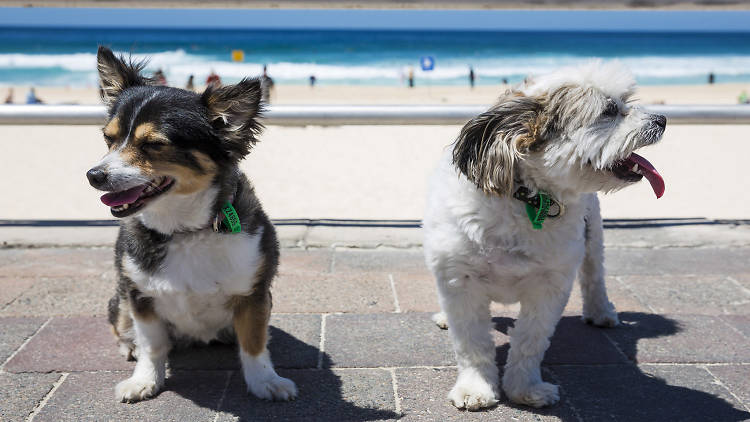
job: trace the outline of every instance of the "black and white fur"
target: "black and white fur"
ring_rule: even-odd
[[[288,400],[296,397],[295,383],[275,373],[266,347],[271,305],[271,282],[277,271],[279,250],[274,228],[264,212],[252,186],[237,164],[249,151],[261,129],[257,120],[260,112],[260,86],[258,80],[244,80],[235,85],[210,87],[201,95],[179,89],[152,85],[149,79],[141,75],[142,65],[117,57],[108,49],[99,47],[98,58],[102,97],[108,109],[107,125],[103,129],[109,152],[87,175],[92,186],[107,192],[102,199],[122,221],[116,244],[115,263],[118,279],[117,293],[109,303],[109,317],[123,353],[138,360],[132,376],[116,385],[115,391],[117,400],[131,402],[153,397],[164,385],[167,354],[176,342],[187,341],[236,340],[247,390],[264,399]],[[214,221],[222,205],[230,200],[240,217],[242,231],[236,234],[214,230]]]

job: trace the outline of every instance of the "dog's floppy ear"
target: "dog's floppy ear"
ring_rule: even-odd
[[[148,77],[142,76],[140,72],[142,71],[146,63],[142,61],[138,61],[126,60],[122,57],[118,57],[108,48],[103,46],[99,46],[97,56],[97,64],[100,80],[100,94],[103,101],[107,106],[111,106],[119,95],[127,88],[135,86],[152,84],[152,80]]]
[[[468,122],[462,129],[454,144],[453,155],[453,162],[464,175],[486,193],[492,193],[502,196],[509,194],[512,188],[514,164],[524,152],[535,149],[541,142],[539,138],[543,105],[541,101],[515,93],[508,93],[495,106]]]
[[[236,84],[223,86],[209,85],[201,96],[203,104],[207,107],[211,124],[217,130],[226,150],[230,153],[231,158],[238,160],[247,154],[253,144],[257,141],[256,137],[264,126],[258,121],[261,111],[261,90],[259,78],[250,79],[246,78]]]

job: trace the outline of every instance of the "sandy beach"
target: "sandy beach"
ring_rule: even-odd
[[[415,89],[399,86],[325,85],[319,85],[312,88],[306,85],[276,85],[271,102],[279,104],[490,104],[509,86],[505,85],[477,85],[473,90],[466,86],[430,86],[418,80]],[[750,92],[750,83],[719,83],[711,85],[678,85],[640,86],[637,96],[643,103],[688,104],[736,104],[738,97],[743,90]],[[36,88],[37,96],[47,103],[54,104],[100,104],[97,88],[59,87],[51,87],[41,86]],[[14,90],[14,103],[24,103],[30,86],[8,86],[0,85],[0,95],[5,98],[10,87]]]
[[[421,219],[427,179],[438,157],[459,131],[459,126],[395,126],[271,127],[261,136],[261,141],[242,166],[254,182],[269,214],[274,218]],[[657,201],[646,182],[610,195],[603,196],[603,215],[608,218],[667,218],[682,217],[745,218],[750,202],[747,177],[742,177],[750,151],[750,126],[668,126],[663,142],[642,152],[660,171],[666,181],[666,195]],[[6,146],[0,157],[1,179],[0,219],[111,219],[108,209],[97,200],[100,194],[88,186],[84,174],[106,152],[99,127],[91,126],[0,126],[0,137]],[[489,104],[500,92],[500,88],[479,86],[473,91],[465,87],[419,87],[412,90],[395,87],[333,87],[279,86],[274,99],[278,104],[350,103],[354,104],[395,103]],[[692,86],[642,87],[640,96],[645,102],[734,104],[740,91],[750,86],[717,84],[712,86]],[[49,102],[97,103],[95,89],[38,88],[38,95]],[[16,93],[26,92],[19,86]]]

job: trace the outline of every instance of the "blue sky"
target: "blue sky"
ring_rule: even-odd
[[[662,31],[750,31],[750,11],[592,11],[444,10],[275,10],[161,9],[8,8],[7,8],[0,8],[0,26],[110,27],[187,28],[268,29],[392,29],[495,30],[563,30]]]

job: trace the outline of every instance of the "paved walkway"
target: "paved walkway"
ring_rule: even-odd
[[[277,368],[299,386],[300,397],[292,403],[263,402],[246,395],[235,352],[229,347],[211,345],[172,353],[166,389],[155,399],[133,405],[114,402],[113,386],[128,376],[133,364],[119,357],[104,314],[115,281],[111,262],[113,227],[55,229],[32,227],[0,227],[0,319],[0,421],[166,420],[185,421],[265,420],[336,421],[403,420],[445,421],[450,420],[678,421],[737,421],[750,419],[750,226],[701,220],[666,220],[662,221],[609,221],[606,229],[608,288],[624,324],[614,329],[596,329],[580,322],[581,296],[574,292],[544,360],[544,378],[561,385],[562,401],[554,407],[538,410],[511,405],[505,400],[494,409],[473,413],[458,411],[447,403],[446,395],[457,374],[449,336],[429,322],[430,313],[437,310],[435,288],[422,260],[418,229],[407,227],[344,227],[334,225],[280,226],[283,243],[281,274],[275,282],[270,351]],[[513,324],[514,308],[496,306],[493,311],[498,362],[506,360],[508,327]]]

